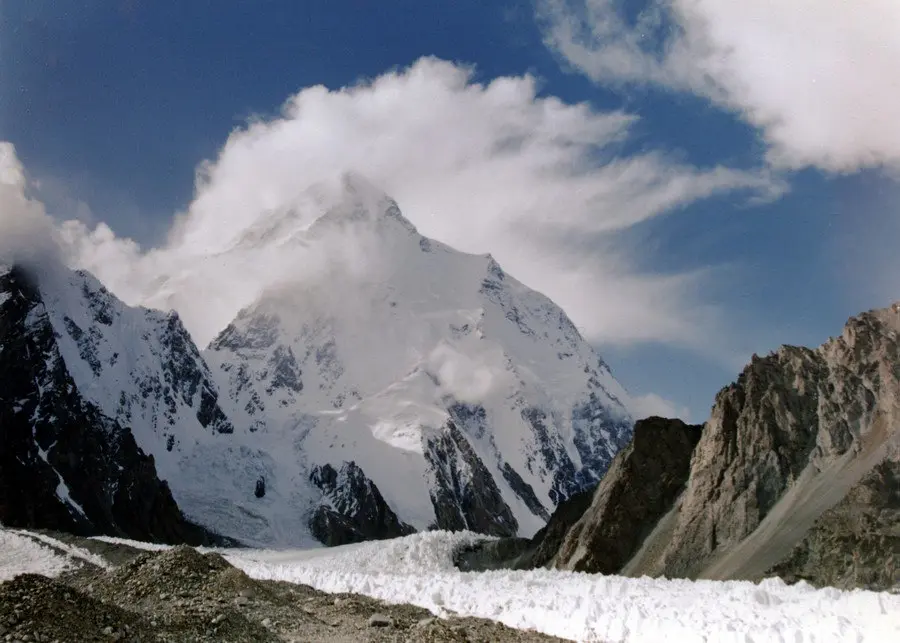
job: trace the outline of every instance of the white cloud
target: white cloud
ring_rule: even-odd
[[[450,395],[464,403],[482,403],[490,393],[508,383],[502,379],[508,376],[505,362],[506,357],[499,348],[493,348],[483,352],[476,356],[466,354],[457,350],[448,344],[441,343],[429,354],[426,363],[430,372],[436,377],[443,394]]]
[[[690,413],[688,408],[677,404],[654,393],[637,396],[632,396],[631,401],[630,410],[633,416],[637,419],[641,419],[654,416],[669,418],[677,418],[686,422],[690,422]]]
[[[646,84],[695,93],[737,113],[750,124],[760,128],[770,147],[770,160],[777,165],[793,168],[812,166],[843,173],[868,166],[900,166],[900,131],[894,123],[900,111],[900,86],[895,75],[900,54],[900,3],[895,0],[867,0],[861,3],[844,0],[792,0],[775,3],[770,0],[648,0],[636,19],[627,21],[617,0],[538,0],[547,44],[598,84]]]
[[[57,256],[58,251],[54,241],[52,220],[47,216],[42,204],[28,196],[28,181],[23,167],[17,157],[13,146],[8,143],[0,142],[0,264],[10,265],[16,263],[25,263],[33,267],[40,267]]]
[[[752,198],[777,196],[784,186],[764,173],[717,167],[701,169],[675,161],[662,150],[624,156],[621,151],[636,117],[620,112],[597,112],[586,104],[567,104],[555,97],[540,97],[534,77],[500,77],[487,84],[474,83],[470,68],[426,57],[410,67],[344,89],[306,88],[288,100],[278,118],[256,121],[232,133],[217,158],[204,164],[197,172],[195,199],[174,225],[166,246],[145,252],[131,241],[118,239],[103,225],[92,230],[79,222],[65,224],[62,230],[74,262],[91,270],[130,303],[177,308],[201,344],[229,322],[238,308],[249,303],[274,277],[288,270],[278,257],[250,255],[198,277],[198,258],[214,262],[251,228],[260,229],[274,213],[292,211],[296,218],[313,211],[309,187],[347,170],[357,170],[398,201],[405,215],[425,234],[466,252],[492,253],[508,272],[562,304],[590,339],[601,342],[665,341],[695,346],[708,345],[716,310],[703,302],[704,273],[654,275],[637,271],[626,247],[603,253],[575,247],[565,239],[606,236],[706,197],[743,190]]]

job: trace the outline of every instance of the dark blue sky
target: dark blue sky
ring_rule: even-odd
[[[252,115],[275,114],[285,99],[302,88],[320,83],[336,88],[410,64],[425,54],[475,65],[480,80],[529,72],[541,79],[541,92],[571,102],[587,101],[599,109],[622,108],[642,117],[628,149],[659,149],[702,168],[718,163],[747,168],[761,165],[765,149],[754,129],[696,97],[650,91],[610,92],[571,72],[543,45],[531,2],[484,2],[480,0],[396,0],[378,3],[344,0],[91,1],[5,0],[0,29],[0,140],[12,141],[27,170],[65,198],[47,205],[64,209],[70,199],[83,201],[118,233],[150,246],[161,241],[174,213],[190,203],[196,164],[215,155],[230,131]],[[894,197],[892,182],[873,172],[836,178],[810,170],[788,176],[792,191],[773,203],[750,207],[745,199],[719,198],[700,202],[626,232],[641,251],[636,260],[650,272],[706,268],[730,273],[729,285],[708,298],[730,310],[735,356],[767,351],[782,343],[817,344],[838,331],[848,316],[862,309],[888,304],[888,296],[866,277],[890,260],[891,246],[879,240],[887,218],[883,204]],[[694,420],[703,419],[717,389],[735,377],[736,366],[682,349],[649,344],[600,348],[624,384],[637,393],[654,392],[690,408]]]

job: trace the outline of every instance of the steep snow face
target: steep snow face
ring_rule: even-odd
[[[101,308],[96,297],[88,297],[73,285],[90,287],[93,283],[81,276],[45,266],[35,271],[17,267],[0,275],[0,369],[0,521],[9,526],[44,528],[86,534],[109,534],[166,542],[211,542],[210,534],[185,521],[167,485],[160,481],[154,461],[137,444],[132,433],[81,392],[89,391],[94,399],[104,399],[119,384],[113,381],[114,370],[104,381],[101,360],[107,354],[94,348],[102,343],[101,327],[114,326],[117,317],[111,301]],[[82,305],[94,308],[95,315],[104,319],[78,328],[73,317]],[[78,339],[83,355],[73,358],[70,345],[63,350],[62,345]],[[95,379],[85,381],[81,360],[88,364]],[[140,371],[128,373],[126,387],[134,386]],[[58,297],[48,304],[42,292],[56,292]],[[145,427],[140,428],[145,439],[153,433]],[[76,384],[72,371],[82,376]]]
[[[43,302],[41,309],[52,325],[61,357],[80,394],[104,413],[132,431],[139,446],[155,458],[161,478],[169,480],[178,496],[187,460],[197,444],[214,441],[217,435],[232,433],[233,427],[219,406],[217,389],[199,352],[176,314],[130,307],[121,302],[90,274],[85,272],[54,271],[42,276],[39,285]]]
[[[541,527],[558,502],[602,475],[616,451],[631,438],[627,394],[559,307],[506,274],[490,256],[466,255],[418,234],[393,201],[354,177],[344,180],[342,196],[310,226],[299,225],[306,217],[280,212],[246,232],[231,249],[241,253],[242,244],[264,244],[317,257],[315,265],[297,277],[287,277],[239,314],[203,353],[221,390],[224,409],[234,424],[234,443],[246,445],[228,456],[234,478],[217,477],[214,484],[233,488],[232,497],[243,498],[259,477],[265,478],[265,496],[240,501],[243,520],[229,524],[225,533],[254,543],[296,538],[297,516],[324,503],[334,504],[335,489],[326,499],[309,478],[316,467],[354,464],[371,480],[400,521],[415,528],[466,528],[501,535],[529,535]]]

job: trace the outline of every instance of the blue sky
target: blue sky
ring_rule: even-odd
[[[251,118],[276,118],[285,99],[318,83],[336,89],[412,65],[424,55],[475,67],[471,82],[488,83],[499,77],[529,74],[537,79],[538,97],[557,97],[566,104],[587,102],[598,114],[619,110],[638,117],[625,139],[603,153],[623,157],[653,152],[669,163],[704,170],[717,166],[770,176],[785,192],[777,197],[724,189],[706,198],[688,199],[616,231],[580,237],[586,257],[615,251],[627,255],[628,271],[641,275],[704,274],[686,305],[712,309],[698,333],[715,333],[710,349],[650,331],[638,339],[600,332],[596,342],[615,373],[634,394],[657,394],[698,421],[704,419],[716,391],[735,377],[741,364],[754,352],[765,353],[782,343],[817,344],[837,333],[848,316],[864,309],[886,305],[897,296],[893,241],[898,233],[893,149],[857,136],[837,150],[821,150],[798,134],[777,129],[758,114],[782,108],[780,123],[792,123],[793,96],[776,100],[757,91],[705,86],[673,57],[659,65],[611,68],[603,57],[610,42],[626,42],[645,3],[628,3],[619,23],[606,25],[563,3],[401,0],[379,3],[346,0],[177,2],[21,1],[4,2],[0,30],[0,140],[11,141],[51,214],[60,219],[79,217],[90,226],[103,220],[118,237],[135,239],[144,249],[163,243],[175,213],[191,208],[195,169],[204,159],[215,159],[230,133]],[[587,46],[567,38],[559,26],[578,19],[596,36]],[[660,49],[628,50],[633,59],[660,63]],[[663,12],[661,20],[676,23],[680,16]]]

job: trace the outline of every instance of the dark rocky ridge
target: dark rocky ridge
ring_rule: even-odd
[[[389,506],[376,486],[355,462],[345,462],[338,471],[329,464],[315,467],[310,476],[311,480],[323,493],[328,503],[319,505],[314,511],[309,524],[312,535],[325,545],[333,546],[404,536],[416,532],[413,528],[401,521]]]
[[[900,305],[868,312],[849,319],[841,335],[815,350],[787,346],[764,358],[755,357],[736,383],[720,391],[692,463],[691,477],[669,534],[657,534],[660,556],[637,561],[633,570],[665,575],[716,578],[758,578],[789,557],[808,533],[815,539],[814,522],[835,525],[828,513],[882,513],[879,506],[896,506],[896,495],[868,493],[868,476],[882,463],[893,471],[899,458],[898,429],[900,417]],[[882,561],[900,554],[897,550],[883,552]],[[851,542],[840,537],[833,544],[839,549]],[[789,565],[780,567],[783,574],[793,571]],[[812,575],[813,582],[823,582],[826,578]]]
[[[682,421],[652,417],[636,422],[632,442],[617,455],[606,475],[593,493],[591,505],[567,531],[558,546],[559,535],[547,540],[537,563],[575,571],[611,574],[619,572],[634,554],[662,516],[669,511],[688,480],[691,457],[700,438],[702,426],[687,425]]]
[[[643,539],[673,504],[688,478],[691,455],[703,427],[687,425],[681,421],[652,417],[635,423],[632,442],[617,454],[602,481],[596,488],[577,493],[559,504],[547,524],[530,539],[505,539],[483,542],[470,549],[458,552],[455,561],[458,567],[467,570],[503,568],[525,569],[552,566],[586,572],[617,573],[635,552]]]
[[[8,526],[58,529],[86,535],[105,534],[158,542],[208,544],[219,541],[214,535],[186,520],[178,508],[166,483],[158,479],[152,457],[142,453],[130,432],[81,397],[59,353],[54,330],[47,317],[35,280],[23,269],[15,268],[0,277],[0,293],[6,295],[0,307],[0,522]]]
[[[435,480],[431,488],[431,498],[436,518],[434,528],[454,531],[467,530],[498,536],[512,536],[518,531],[518,524],[509,507],[505,502],[493,478],[466,438],[453,421],[448,421],[444,431],[439,436],[427,442],[425,456],[431,466],[431,474]],[[471,473],[467,476],[462,473],[463,469]]]

